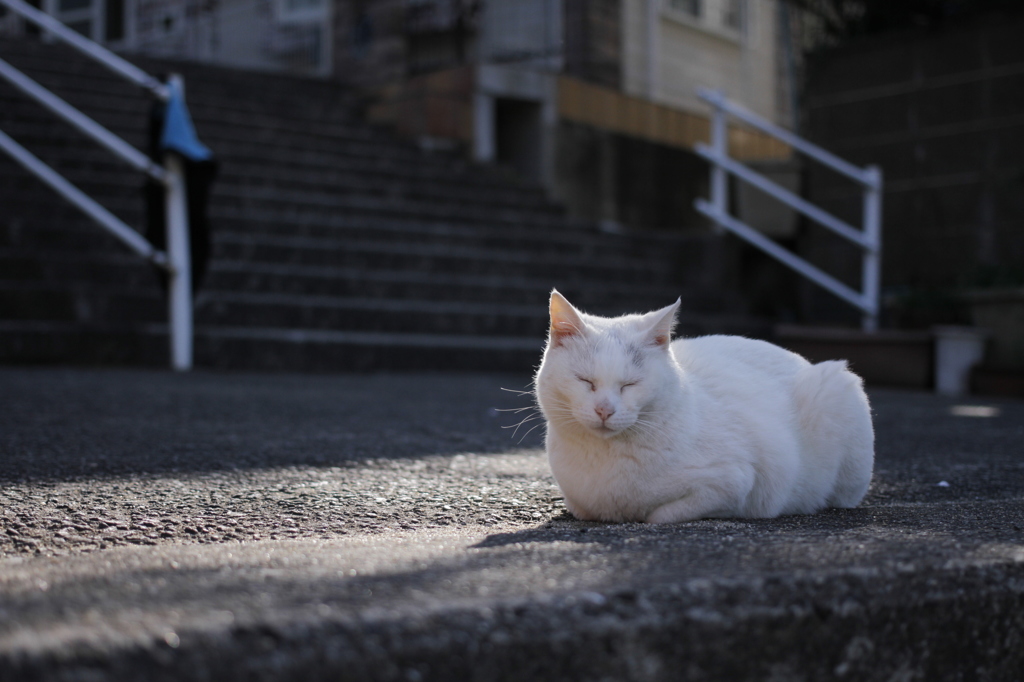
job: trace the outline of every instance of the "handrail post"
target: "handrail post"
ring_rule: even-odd
[[[169,312],[172,370],[187,371],[193,367],[193,319],[189,228],[188,221],[188,210],[183,161],[176,153],[168,152],[163,165],[167,174],[165,200],[167,235],[167,249],[169,264]]]
[[[872,165],[865,168],[865,176],[868,182],[864,190],[863,208],[864,234],[869,244],[864,250],[862,268],[862,282],[863,296],[871,311],[862,317],[862,328],[866,331],[876,331],[878,326],[880,280],[881,233],[881,199],[882,173],[880,167]]]
[[[165,153],[162,167],[152,162],[143,154],[46,90],[0,59],[0,75],[139,170],[162,183],[165,189],[166,251],[159,251],[139,234],[0,131],[0,151],[5,152],[137,252],[168,272],[168,302],[171,366],[175,371],[189,371],[193,365],[193,345],[194,337],[190,237],[187,192],[183,158],[171,150]],[[144,87],[159,100],[170,101],[172,87],[183,93],[181,77],[174,74],[166,85],[101,46],[73,31],[48,14],[20,0],[0,0],[1,5],[40,27],[49,35],[59,38],[123,77]]]
[[[714,92],[715,98],[711,102],[713,106],[713,112],[711,136],[711,147],[716,159],[713,163],[711,174],[711,186],[710,190],[711,202],[715,210],[724,216],[728,211],[728,188],[726,171],[718,160],[725,158],[728,154],[728,134],[726,113],[722,103],[722,93]],[[724,228],[716,222],[714,231],[721,233]]]

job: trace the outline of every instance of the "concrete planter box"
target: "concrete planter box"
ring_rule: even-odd
[[[973,327],[949,326],[936,327],[929,331],[898,331],[888,330],[869,333],[853,329],[803,327],[792,325],[778,325],[774,331],[774,342],[815,362],[838,359],[847,359],[851,368],[870,385],[908,388],[925,390],[934,389],[941,394],[954,396],[969,393],[1011,395],[1024,395],[1024,370],[992,370],[981,363],[990,336],[990,330]]]
[[[994,370],[1000,369],[1024,371],[1024,287],[1016,288],[968,291],[962,295],[970,309],[972,325],[991,330],[991,339],[985,361],[985,366]]]
[[[943,395],[956,396],[969,393],[971,369],[980,364],[984,358],[986,342],[990,335],[988,330],[976,327],[958,326],[937,326],[932,329],[935,345],[934,354],[934,376],[936,392]]]
[[[893,331],[863,332],[852,329],[815,328],[790,325],[780,325],[775,328],[774,342],[805,357],[812,362],[840,359],[848,360],[851,369],[863,378],[868,385],[924,389],[930,389],[934,382],[934,352],[933,335],[929,332]]]
[[[969,308],[973,324],[991,330],[991,336],[984,362],[972,371],[972,391],[980,394],[1024,397],[1024,287],[1012,288],[978,290],[966,292],[961,296]]]

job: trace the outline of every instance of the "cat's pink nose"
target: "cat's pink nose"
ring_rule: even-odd
[[[615,409],[611,405],[605,404],[601,404],[594,407],[595,411],[602,421],[603,422],[605,421],[615,413]]]

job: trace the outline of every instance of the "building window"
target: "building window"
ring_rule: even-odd
[[[681,11],[698,18],[702,16],[703,10],[703,0],[670,0],[670,6],[674,9]]]
[[[733,42],[744,43],[755,9],[751,5],[750,0],[667,0],[663,5],[665,18],[683,25]]]

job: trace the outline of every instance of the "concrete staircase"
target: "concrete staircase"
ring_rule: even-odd
[[[566,218],[538,187],[514,180],[501,170],[473,165],[453,155],[429,153],[360,122],[356,101],[343,89],[328,83],[179,63],[171,64],[134,59],[151,74],[174,70],[185,75],[188,102],[202,141],[213,149],[222,167],[209,208],[214,237],[209,271],[196,303],[196,363],[204,367],[311,370],[422,369],[527,369],[537,361],[545,333],[547,293],[555,286],[584,309],[602,314],[651,309],[684,297],[683,333],[758,332],[757,325],[741,315],[736,302],[720,292],[719,243],[711,236],[610,235]],[[167,362],[166,306],[154,271],[6,157],[0,154],[0,361],[163,365]],[[0,81],[0,127],[128,223],[143,229],[142,177]],[[60,46],[4,38],[0,55],[138,147],[144,149],[149,101],[129,85]]]

